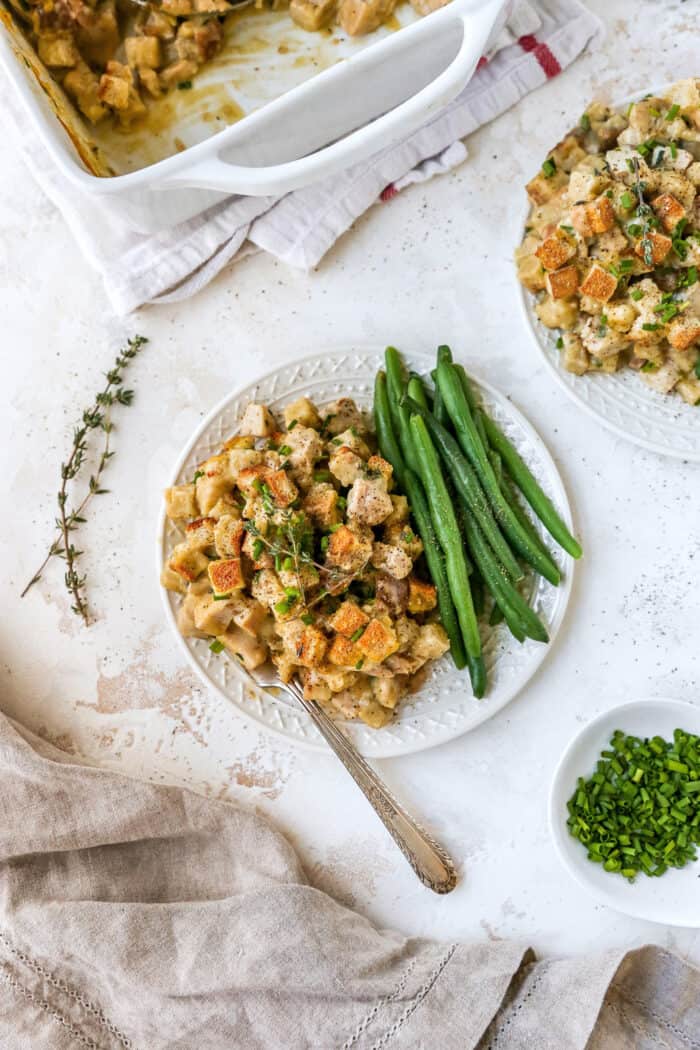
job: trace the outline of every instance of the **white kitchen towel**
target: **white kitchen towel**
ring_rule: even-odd
[[[125,314],[146,303],[177,301],[193,295],[217,275],[230,261],[260,248],[293,266],[311,269],[356,219],[377,201],[386,201],[406,186],[452,169],[468,155],[461,139],[513,106],[521,98],[567,67],[601,31],[600,21],[578,0],[519,0],[505,29],[480,63],[476,74],[461,95],[418,132],[341,174],[278,198],[231,197],[196,218],[153,235],[139,234],[126,227],[111,209],[108,199],[79,195],[55,168],[40,141],[30,134],[12,93],[4,92],[4,118],[37,181],[62,213],[90,264],[100,272],[116,313]]]

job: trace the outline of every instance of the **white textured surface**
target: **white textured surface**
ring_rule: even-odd
[[[677,0],[594,0],[610,31],[604,46],[470,140],[470,160],[451,177],[408,190],[358,223],[315,274],[291,272],[263,257],[249,258],[190,303],[144,311],[133,323],[153,341],[132,372],[138,400],[120,416],[109,488],[83,538],[97,623],[85,632],[70,613],[56,566],[42,587],[20,603],[18,593],[47,543],[59,465],[77,411],[96,387],[125,331],[110,318],[106,299],[53,211],[6,148],[0,176],[0,294],[4,331],[2,438],[2,688],[4,708],[63,746],[132,775],[185,784],[266,812],[299,848],[313,882],[356,904],[375,920],[414,933],[447,937],[517,937],[548,954],[658,941],[700,964],[700,935],[622,917],[590,901],[560,866],[546,830],[548,784],[563,746],[586,719],[625,699],[656,694],[699,702],[698,466],[659,457],[614,437],[564,398],[531,345],[517,306],[511,256],[522,212],[521,184],[595,91],[616,97],[698,71],[694,6]],[[162,483],[195,425],[228,390],[266,369],[321,346],[390,341],[415,351],[448,340],[466,363],[513,398],[542,436],[560,468],[587,549],[561,636],[535,680],[505,712],[469,735],[423,754],[378,763],[390,786],[439,834],[463,869],[462,883],[450,897],[438,900],[418,884],[356,790],[330,757],[286,746],[204,691],[185,666],[164,622],[153,570],[153,538]]]
[[[549,647],[529,640],[520,646],[504,626],[482,629],[483,650],[489,681],[487,696],[477,702],[463,673],[457,672],[448,657],[433,664],[427,680],[417,695],[403,699],[395,721],[378,733],[360,721],[346,722],[346,731],[363,755],[384,758],[415,752],[451,740],[493,716],[516,696],[548,655]],[[223,441],[236,432],[245,406],[251,400],[261,401],[276,410],[306,394],[320,407],[346,395],[371,413],[373,378],[383,365],[383,347],[321,352],[257,377],[253,384],[236,391],[217,407],[187,445],[177,472],[167,483],[188,483],[203,460],[220,449]],[[293,703],[282,703],[251,687],[249,679],[234,660],[211,652],[207,639],[182,639],[176,627],[176,613],[182,598],[172,592],[164,592],[166,612],[180,645],[207,687],[212,687],[255,720],[291,739],[322,748],[326,745],[307,715]],[[506,399],[490,387],[475,383],[476,394],[516,447],[565,520],[571,521],[567,500],[553,461],[530,426]],[[562,584],[556,589],[534,573],[523,585],[529,588],[528,600],[548,630],[552,646],[564,616],[573,581],[573,560],[559,550],[542,527],[539,532],[562,571]],[[163,517],[160,533],[158,569],[181,538],[183,533]],[[428,379],[435,362],[432,355],[406,355],[405,365]]]

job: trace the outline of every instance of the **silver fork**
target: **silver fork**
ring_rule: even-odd
[[[301,685],[295,678],[289,683],[283,683],[268,663],[250,675],[256,686],[276,698],[275,694],[282,692],[292,697],[294,701],[306,711],[319,731],[366,797],[420,880],[435,893],[446,894],[453,890],[457,881],[456,869],[447,853],[406,811],[395,799],[378,776],[334,722],[316,702],[305,699]]]

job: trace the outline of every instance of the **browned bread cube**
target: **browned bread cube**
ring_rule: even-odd
[[[679,221],[686,216],[686,211],[682,204],[671,194],[664,193],[652,200],[652,206],[665,229],[670,232],[675,229]]]
[[[546,278],[546,286],[549,293],[554,299],[559,299],[568,298],[574,295],[578,288],[579,278],[576,266],[571,265],[554,272],[547,273]]]
[[[645,252],[646,242],[649,241],[651,245],[652,264],[657,265],[665,259],[672,247],[672,239],[655,231],[649,231],[637,244],[635,248],[635,252],[640,258],[645,259]]]
[[[216,595],[227,595],[236,590],[241,589],[245,586],[241,558],[227,558],[208,562],[208,575],[213,589]]]
[[[576,255],[576,247],[571,241],[564,237],[553,235],[546,238],[534,253],[547,270],[556,270],[563,266]]]
[[[581,294],[589,296],[599,301],[606,302],[611,298],[617,287],[617,278],[597,264],[594,264],[589,271],[580,287]]]
[[[346,600],[341,604],[337,610],[328,621],[331,628],[335,631],[349,638],[365,626],[369,621],[369,617],[353,600]]]

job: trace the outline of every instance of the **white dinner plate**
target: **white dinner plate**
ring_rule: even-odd
[[[606,872],[601,865],[588,860],[585,847],[569,833],[567,826],[567,802],[575,790],[578,776],[591,776],[602,750],[607,748],[615,729],[643,738],[658,735],[670,741],[676,728],[700,735],[700,706],[670,699],[646,699],[617,706],[588,723],[571,741],[560,760],[553,779],[549,802],[550,830],[558,853],[565,867],[584,890],[603,903],[620,912],[662,924],[696,928],[700,927],[700,858],[681,869],[670,869],[661,877],[647,877],[640,873],[632,884],[620,875]]]
[[[420,692],[401,701],[396,719],[386,728],[375,730],[356,720],[343,726],[363,755],[383,758],[418,751],[451,739],[476,727],[510,702],[537,670],[552,645],[561,624],[570,595],[574,563],[540,527],[540,533],[564,574],[558,589],[538,577],[533,578],[529,600],[549,630],[549,646],[529,640],[520,646],[503,625],[482,632],[489,681],[487,696],[479,701],[472,696],[468,673],[456,671],[448,656],[435,663]],[[374,375],[383,365],[383,348],[374,347],[322,353],[290,362],[260,377],[257,381],[228,395],[207,417],[185,447],[168,485],[182,483],[192,479],[198,463],[214,453],[235,430],[247,401],[260,400],[277,409],[305,394],[321,406],[343,396],[353,397],[360,406],[371,409]],[[176,628],[176,613],[181,596],[162,589],[166,615],[187,658],[204,683],[256,721],[294,741],[317,747],[326,747],[307,715],[288,701],[274,700],[252,687],[239,665],[224,654],[211,653],[207,640],[182,638]],[[571,526],[571,514],[566,494],[553,460],[532,427],[504,396],[480,380],[475,386],[490,414],[503,428],[558,509],[563,519]],[[157,548],[158,570],[181,536],[162,510]],[[432,357],[405,354],[404,359],[410,368],[427,376],[435,361]]]
[[[561,354],[555,345],[560,331],[546,328],[534,313],[535,297],[517,281],[526,324],[542,359],[550,372],[571,399],[604,426],[619,436],[652,451],[685,460],[700,461],[700,406],[690,406],[677,395],[663,395],[649,388],[632,369],[626,368],[614,374],[587,374],[578,376],[566,371],[561,362]]]

